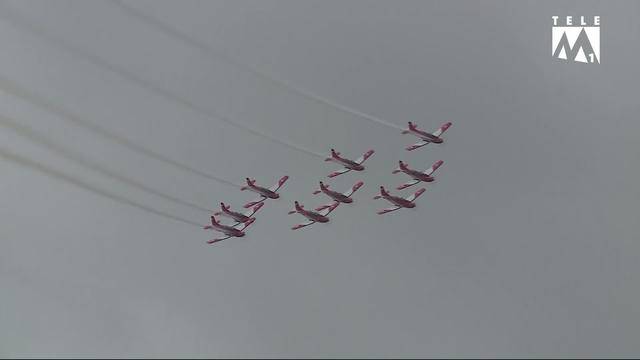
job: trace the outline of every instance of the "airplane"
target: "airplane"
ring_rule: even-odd
[[[266,188],[255,185],[256,181],[246,178],[247,185],[242,187],[241,191],[249,190],[258,193],[260,196],[260,198],[254,200],[244,205],[244,208],[249,208],[263,202],[267,199],[277,199],[281,196],[277,192],[284,184],[288,180],[289,176],[283,176],[278,182],[278,183],[269,188]]]
[[[403,131],[402,130],[402,134],[412,134],[420,138],[421,141],[410,146],[406,147],[406,150],[411,151],[422,147],[430,143],[434,143],[439,144],[445,142],[440,136],[453,124],[450,122],[444,123],[439,129],[432,133],[429,133],[425,131],[418,129],[416,125],[411,122],[408,122],[408,129]]]
[[[264,201],[257,204],[252,208],[244,213],[236,212],[230,210],[230,206],[225,204],[221,202],[221,211],[214,213],[215,216],[225,216],[233,219],[237,223],[235,224],[241,223],[245,223],[249,221],[252,217],[264,204]]]
[[[401,185],[396,188],[398,190],[402,190],[409,187],[414,185],[420,182],[432,182],[436,179],[431,175],[444,163],[441,159],[433,164],[430,168],[423,172],[411,169],[402,161],[399,161],[399,167],[392,172],[395,174],[401,172],[405,173],[414,179]]]
[[[354,161],[341,157],[339,152],[337,152],[333,149],[331,149],[331,157],[326,158],[325,161],[330,161],[337,162],[345,168],[331,173],[327,177],[332,178],[350,171],[362,171],[365,169],[362,163],[374,154],[374,150],[370,150],[365,153],[360,157]]]
[[[376,213],[380,215],[394,211],[403,208],[413,208],[417,205],[413,201],[422,194],[427,189],[423,188],[419,189],[417,192],[405,198],[400,197],[389,194],[383,186],[380,186],[380,195],[375,196],[374,199],[384,199],[394,204],[394,206],[380,210]]]
[[[289,214],[293,214],[298,213],[308,219],[308,221],[294,226],[291,230],[296,230],[308,226],[317,222],[321,223],[325,223],[329,222],[329,218],[327,216],[341,203],[337,202],[326,208],[317,212],[308,210],[305,210],[303,206],[299,204],[299,202],[295,200],[295,210],[290,211]]]
[[[313,194],[318,194],[323,193],[327,195],[336,202],[341,203],[351,203],[354,201],[350,196],[365,184],[361,181],[360,181],[353,185],[352,188],[343,193],[335,191],[329,189],[329,185],[325,185],[321,180],[319,183],[320,189],[313,192]],[[314,210],[319,211],[328,208],[334,204],[328,204],[319,207]]]
[[[207,230],[212,230],[224,233],[226,236],[207,241],[208,244],[214,244],[214,243],[228,239],[232,237],[244,237],[245,235],[244,230],[255,221],[255,218],[250,218],[247,222],[241,223],[231,226],[221,224],[216,220],[215,216],[211,216],[211,225],[205,226],[204,229]]]

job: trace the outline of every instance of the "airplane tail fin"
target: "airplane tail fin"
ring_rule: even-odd
[[[320,194],[323,190],[327,190],[329,187],[330,186],[326,185],[321,181],[319,183],[319,189],[314,191],[313,194],[315,195]]]
[[[298,212],[303,210],[303,206],[298,203],[300,202],[296,201],[294,203],[295,210],[292,210],[287,213],[290,214],[294,214]]]
[[[251,180],[250,178],[245,178],[247,186],[242,186],[240,190],[243,191],[247,190],[253,186],[255,185],[255,180]]]
[[[411,133],[411,131],[416,129],[414,124],[412,122],[408,122],[408,129],[403,130],[402,133],[403,134],[407,134]]]
[[[372,199],[380,199],[384,197],[389,195],[385,188],[382,186],[380,186],[380,194],[373,197],[375,198]]]
[[[402,172],[403,168],[405,165],[402,161],[398,161],[398,167],[391,172],[394,174],[396,174]]]
[[[452,124],[451,122],[446,122],[448,123],[445,123],[437,130],[432,134],[437,137],[438,137],[444,133]]]
[[[325,161],[332,161],[336,159],[339,159],[340,153],[341,152],[336,152],[335,149],[332,148],[331,151],[331,156],[325,159]]]
[[[229,212],[230,206],[226,205],[222,202],[220,204],[221,211],[215,212],[214,215],[217,216],[223,215],[224,214]]]

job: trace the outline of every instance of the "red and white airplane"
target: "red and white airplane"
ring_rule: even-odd
[[[403,131],[402,130],[402,134],[412,134],[420,138],[421,141],[410,146],[406,147],[406,150],[411,151],[422,147],[430,143],[434,143],[439,144],[445,142],[440,136],[453,124],[450,122],[444,123],[439,129],[432,133],[429,133],[425,131],[418,129],[416,125],[411,122],[408,122],[408,129]]]
[[[325,223],[329,222],[328,215],[341,203],[337,202],[322,210],[316,212],[316,211],[305,210],[303,206],[299,204],[299,202],[295,201],[295,210],[290,211],[289,214],[293,214],[297,213],[303,216],[308,219],[308,221],[294,226],[291,230],[296,230],[308,226],[317,222],[321,223]]]
[[[401,185],[396,188],[398,190],[402,190],[409,187],[414,185],[420,182],[432,182],[436,179],[431,175],[444,163],[441,159],[433,164],[430,168],[423,172],[411,169],[403,162],[399,160],[399,167],[392,172],[395,174],[402,172],[412,177],[414,180],[405,183]]]
[[[221,224],[216,220],[215,216],[211,216],[211,225],[203,227],[206,230],[212,230],[224,233],[226,235],[221,238],[217,238],[206,242],[209,244],[214,244],[214,243],[228,239],[232,237],[244,237],[245,235],[244,230],[255,221],[255,218],[250,218],[247,222],[241,223],[231,226]]]
[[[254,200],[244,205],[244,208],[249,208],[263,202],[267,199],[277,199],[281,196],[277,192],[284,184],[288,180],[289,176],[283,176],[276,184],[269,188],[266,188],[255,185],[256,180],[246,178],[247,185],[242,187],[241,190],[243,191],[247,190],[255,192],[259,194],[260,198]]]
[[[329,189],[329,185],[325,185],[321,180],[319,183],[320,189],[313,192],[313,194],[318,194],[323,193],[327,195],[336,202],[341,203],[351,203],[354,201],[351,197],[358,189],[364,185],[364,182],[360,181],[353,185],[350,189],[343,193],[335,191]],[[318,207],[316,210],[317,211],[323,210],[333,205],[333,203]]]
[[[326,158],[325,161],[332,161],[341,164],[345,168],[340,170],[333,172],[327,176],[332,178],[350,171],[362,171],[365,169],[362,163],[374,154],[374,150],[370,150],[365,153],[360,157],[354,161],[341,157],[339,152],[337,152],[333,149],[331,149],[331,157]]]
[[[223,203],[221,203],[221,211],[214,213],[215,216],[223,216],[228,217],[232,219],[237,223],[245,223],[251,220],[253,215],[264,205],[264,202],[260,202],[252,208],[247,211],[243,213],[232,211],[230,210],[230,206]]]
[[[383,214],[387,213],[403,208],[413,208],[417,205],[413,201],[422,194],[427,189],[423,188],[419,189],[417,192],[405,198],[400,197],[389,194],[383,186],[380,186],[380,195],[375,196],[374,199],[384,199],[394,204],[394,206],[384,209],[378,211],[377,214]]]

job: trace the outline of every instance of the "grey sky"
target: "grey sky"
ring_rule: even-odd
[[[291,175],[280,200],[267,203],[246,238],[206,246],[213,234],[112,200],[0,157],[0,290],[0,356],[502,356],[633,356],[640,352],[640,283],[637,278],[640,155],[638,110],[639,3],[583,1],[510,2],[506,1],[135,1],[127,4],[191,36],[198,42],[304,90],[399,126],[411,120],[430,130],[452,120],[445,144],[408,153],[402,149],[416,139],[286,90],[246,70],[158,30],[109,1],[4,1],[0,8],[0,115],[44,134],[49,141],[129,180],[128,184],[85,167],[0,125],[0,147],[125,199],[203,225],[208,214],[129,186],[134,182],[208,209],[223,200],[237,207],[254,196],[186,170],[194,169],[238,183],[250,175],[267,186],[284,174]],[[311,207],[327,200],[310,194],[320,179],[335,168],[317,156],[269,141],[270,137],[321,155],[331,147],[355,158],[369,148],[377,149],[364,174],[345,174],[330,183],[344,190],[360,179],[366,183],[353,205],[339,207],[330,222],[294,232],[288,229],[302,218],[285,215],[295,199]],[[601,15],[601,65],[569,64],[551,57],[551,15]],[[386,204],[372,200],[378,185],[396,186],[407,178],[390,174],[399,159],[422,169],[439,159],[446,161],[415,209],[378,217],[373,210]],[[63,118],[68,113],[160,155],[153,159]],[[7,88],[10,81],[65,110],[43,108]],[[259,132],[257,136],[213,117],[219,116]]]

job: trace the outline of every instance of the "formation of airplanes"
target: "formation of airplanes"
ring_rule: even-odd
[[[263,208],[267,199],[280,199],[279,191],[288,180],[289,176],[283,176],[272,186],[268,188],[257,185],[254,179],[246,178],[246,184],[239,190],[257,193],[259,197],[247,203],[243,206],[246,210],[242,212],[232,210],[230,206],[221,201],[220,210],[211,215],[211,224],[204,227],[204,229],[221,232],[223,236],[206,242],[212,244],[234,237],[244,237],[248,227],[256,221],[255,215]],[[331,202],[317,207],[313,210],[307,210],[298,201],[294,201],[294,209],[288,213],[301,215],[307,220],[294,226],[291,230],[297,230],[318,223],[330,223],[330,214],[342,204],[352,204],[354,200],[353,195],[364,185],[364,181],[358,181],[346,191],[340,192],[332,189],[329,184],[319,181],[319,188],[313,191],[313,195],[324,194]],[[420,183],[430,183],[435,181],[434,172],[445,163],[439,159],[427,169],[423,171],[412,169],[403,161],[398,161],[398,167],[391,173],[396,174],[402,173],[409,176],[410,180],[396,187],[397,190],[403,190]],[[398,196],[390,194],[384,186],[379,186],[379,193],[373,199],[383,199],[389,202],[392,206],[376,211],[380,215],[403,209],[416,208],[416,199],[427,190],[423,187],[408,196]],[[342,168],[328,174],[329,179],[352,171],[361,172],[365,170],[363,163],[374,154],[374,150],[369,150],[355,160],[348,159],[332,148],[330,154],[324,161],[338,163]],[[408,151],[416,150],[430,143],[439,144],[444,142],[442,136],[452,124],[451,122],[444,123],[435,131],[431,133],[421,130],[413,123],[409,121],[408,128],[401,133],[416,135],[421,141],[405,148]],[[224,217],[230,219],[234,224],[222,224],[217,218]]]

